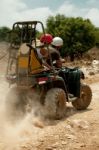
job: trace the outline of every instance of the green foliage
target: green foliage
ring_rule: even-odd
[[[96,46],[98,46],[99,48],[99,28],[95,28],[95,36]]]
[[[64,41],[64,45],[61,52],[62,56],[69,55],[80,53],[82,54],[83,53],[89,49],[94,46],[95,42],[95,29],[94,25],[89,21],[91,20],[86,19],[84,20],[83,18],[79,17],[75,18],[71,17],[70,18],[63,16],[65,15],[59,15],[59,14],[55,16],[56,17],[50,16],[47,20],[47,29],[46,29],[48,33],[50,33],[54,36],[60,36]]]
[[[10,28],[6,27],[1,27],[0,30],[0,41],[9,41],[9,36]]]
[[[53,35],[53,37],[58,36],[62,38],[64,42],[64,44],[61,51],[61,55],[64,56],[68,55],[72,57],[73,55],[78,54],[82,55],[84,52],[88,50],[96,44],[94,43],[98,43],[99,46],[99,28],[95,28],[94,26],[89,19],[84,19],[81,17],[73,18],[75,17],[67,17],[63,15],[58,14],[55,16],[49,16],[46,22],[46,33],[49,33]],[[11,41],[16,43],[20,43],[21,37],[19,29],[17,29],[17,27],[15,32],[11,31],[8,27],[1,27],[0,30],[0,41],[7,41],[11,40]],[[38,31],[36,35],[38,39],[42,33]],[[10,35],[12,35],[11,36],[7,36]],[[10,37],[12,38],[10,39],[9,37]],[[8,34],[9,33],[11,34]]]

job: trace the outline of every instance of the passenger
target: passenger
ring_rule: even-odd
[[[54,37],[50,45],[49,50],[52,61],[54,66],[58,68],[61,68],[62,66],[62,61],[60,53],[61,47],[63,46],[63,42],[62,38],[58,37]],[[50,59],[50,56],[47,60],[48,64],[52,65],[51,64]]]

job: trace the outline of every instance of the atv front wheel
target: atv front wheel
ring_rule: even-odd
[[[66,107],[66,96],[65,91],[59,88],[53,88],[49,90],[46,95],[45,100],[45,105],[46,115],[44,115],[50,118],[60,119],[65,115]]]
[[[72,105],[78,110],[84,110],[85,109],[90,105],[92,97],[92,93],[91,89],[88,85],[84,84],[81,84],[80,91],[80,98],[79,98],[76,100],[72,102]]]

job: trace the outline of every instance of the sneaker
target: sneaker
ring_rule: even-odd
[[[71,102],[75,101],[77,98],[76,96],[75,98],[73,94],[68,94],[68,101]]]

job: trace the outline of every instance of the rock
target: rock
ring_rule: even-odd
[[[53,148],[52,147],[49,147],[45,148],[45,150],[53,150]]]
[[[90,70],[89,75],[95,75],[95,74],[92,70],[91,72]]]
[[[34,126],[40,128],[44,128],[44,123],[41,121],[37,119],[38,120],[34,120],[33,123]]]
[[[93,60],[92,63],[93,66],[99,66],[99,60]]]
[[[54,143],[52,146],[53,148],[57,148],[59,144],[58,142]]]
[[[73,127],[77,127],[80,128],[85,129],[89,128],[89,123],[86,121],[82,120],[78,119],[80,120],[73,120],[71,123],[71,124]]]
[[[68,143],[66,141],[62,141],[61,143],[62,145],[66,145]]]
[[[86,147],[86,145],[85,144],[81,144],[80,147]]]
[[[84,64],[88,65],[91,65],[91,62],[89,61]]]
[[[59,142],[57,142],[45,148],[45,150],[54,150],[59,146]]]
[[[67,138],[67,139],[76,140],[76,136],[75,136],[71,134],[66,134]]]
[[[71,125],[66,125],[66,129],[71,130],[72,126],[71,128]]]

